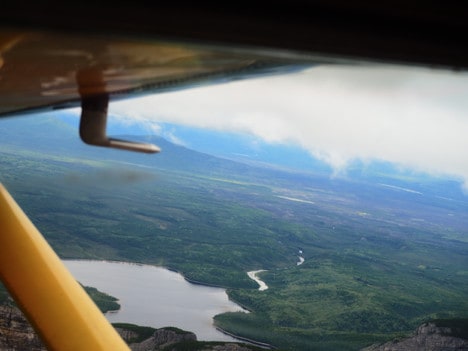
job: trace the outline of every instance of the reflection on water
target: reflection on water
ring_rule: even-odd
[[[168,326],[174,326],[186,330],[194,332],[199,340],[224,341],[233,341],[234,339],[216,330],[212,324],[213,315],[231,311],[242,311],[241,307],[230,301],[224,289],[196,285],[189,283],[179,274],[160,267],[127,263],[101,261],[75,260],[63,261],[73,274],[83,285],[92,286],[119,299],[121,310],[105,314],[110,322],[126,322],[158,328]]]

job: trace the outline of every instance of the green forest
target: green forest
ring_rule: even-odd
[[[433,319],[468,317],[468,200],[445,200],[440,197],[445,185],[435,180],[417,184],[428,191],[425,196],[380,186],[378,182],[351,179],[335,179],[312,173],[304,173],[235,163],[182,149],[172,149],[178,162],[157,158],[142,158],[126,153],[102,151],[71,144],[69,148],[57,152],[8,143],[4,140],[0,153],[0,179],[62,258],[105,259],[136,262],[163,266],[180,272],[191,281],[227,288],[230,299],[249,309],[251,313],[231,313],[215,316],[217,326],[234,334],[273,345],[284,350],[357,350],[367,345],[408,334],[422,322]],[[245,272],[264,268],[261,278],[270,287],[260,292],[257,285]],[[412,179],[398,179],[399,185],[412,186]],[[303,252],[304,264],[297,265],[299,249]]]

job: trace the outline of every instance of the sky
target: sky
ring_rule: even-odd
[[[274,76],[201,87],[112,103],[109,111],[125,123],[142,123],[157,131],[160,123],[172,123],[223,131],[248,133],[271,143],[300,145],[315,157],[327,162],[338,172],[345,169],[348,164],[356,159],[365,162],[375,160],[388,161],[408,168],[433,174],[455,177],[464,182],[464,188],[468,191],[468,73],[386,65],[325,65],[314,67],[298,73]]]

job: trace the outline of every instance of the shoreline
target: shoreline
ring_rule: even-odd
[[[225,334],[241,341],[246,342],[255,346],[258,346],[265,349],[273,350],[277,349],[273,345],[266,343],[258,341],[245,337],[240,336],[225,330],[219,326],[215,326],[216,329],[224,334]]]
[[[75,258],[61,258],[62,261],[83,261],[106,262],[114,263],[135,265],[140,266],[147,266],[161,268],[166,269],[169,271],[179,274],[190,284],[216,288],[224,289],[227,296],[229,300],[236,304],[241,309],[237,312],[246,313],[252,313],[252,311],[241,304],[234,299],[232,299],[228,292],[229,287],[226,287],[218,285],[200,282],[186,277],[183,273],[171,267],[160,265],[149,264],[137,262],[121,261],[117,260],[99,259],[89,259],[83,258],[79,259]],[[244,342],[267,349],[276,349],[272,344],[265,343],[237,335],[223,329],[213,324],[214,328],[224,334],[232,337],[240,342]],[[110,313],[118,313],[121,309],[119,308],[118,310],[105,312],[105,314]],[[266,270],[254,271],[257,272],[264,271]],[[213,320],[214,322],[214,315]]]
[[[186,277],[183,273],[171,267],[160,265],[142,263],[138,262],[134,262],[114,260],[105,259],[67,258],[61,258],[62,262],[67,261],[83,261],[106,262],[113,263],[126,264],[140,266],[145,266],[161,268],[179,274],[189,283],[194,285],[198,285],[208,287],[224,289],[227,296],[230,301],[234,303],[241,309],[236,312],[247,313],[253,313],[250,309],[244,306],[231,297],[228,293],[228,289],[230,288],[218,285],[200,282]],[[246,342],[259,347],[270,349],[274,349],[276,348],[272,345],[237,335],[218,327],[213,324],[214,328],[224,334],[232,337],[240,342]],[[121,309],[120,307],[118,310],[108,311],[104,314],[110,313],[108,314],[118,313]],[[214,322],[214,315],[213,320]]]
[[[117,260],[105,259],[99,259],[77,258],[62,258],[61,256],[60,261],[86,261],[103,262],[116,263],[143,266],[162,268],[175,273],[179,274],[188,282],[195,285],[205,286],[208,287],[219,288],[227,290],[233,287],[229,287],[220,285],[201,282],[190,278],[187,278],[184,273],[174,268],[162,265],[152,264],[148,263],[134,262]]]

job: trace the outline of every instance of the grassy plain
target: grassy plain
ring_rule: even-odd
[[[57,252],[64,258],[112,259],[161,265],[180,271],[190,280],[227,287],[230,298],[251,310],[251,314],[235,313],[216,316],[216,325],[230,332],[288,350],[353,350],[409,332],[422,322],[430,319],[464,317],[468,316],[468,201],[447,183],[400,181],[396,184],[418,190],[410,192],[385,185],[390,179],[332,179],[327,176],[255,167],[218,159],[167,144],[162,155],[151,158],[91,149],[73,144],[63,153],[5,144],[0,153],[1,179]],[[261,277],[269,287],[267,291],[257,291],[257,284],[248,278],[246,271],[265,269]],[[304,263],[297,267],[299,249],[303,252]]]

